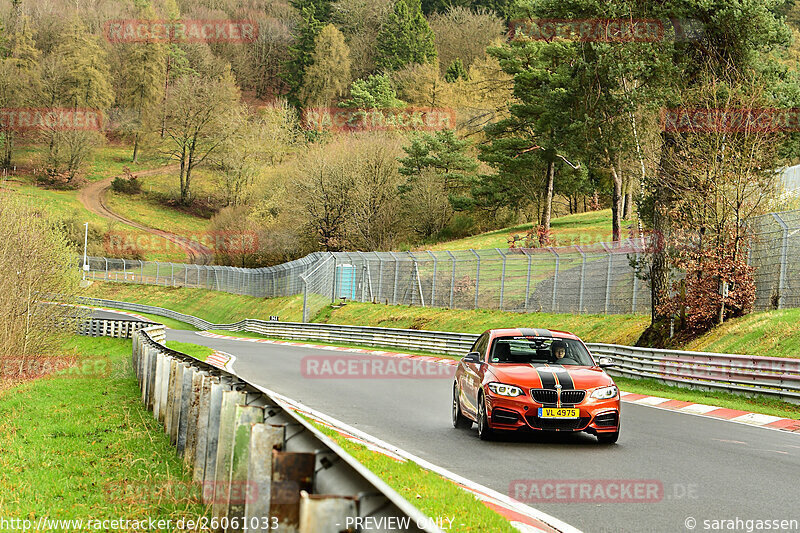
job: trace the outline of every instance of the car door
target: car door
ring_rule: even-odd
[[[461,361],[464,368],[460,385],[462,405],[464,406],[464,411],[474,417],[477,416],[477,398],[483,375],[483,365],[475,363],[469,363]],[[485,361],[486,354],[489,338],[489,333],[484,333],[476,342],[470,350],[481,354],[481,360]]]

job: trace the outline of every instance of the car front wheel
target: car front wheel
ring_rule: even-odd
[[[478,403],[478,435],[481,440],[488,441],[493,439],[494,433],[489,425],[484,396],[480,395]]]
[[[458,388],[454,385],[453,391],[452,414],[452,422],[454,427],[458,429],[471,429],[473,421],[463,415],[460,405]]]

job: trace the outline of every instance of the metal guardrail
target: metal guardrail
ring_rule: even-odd
[[[794,403],[800,403],[800,359],[654,349],[605,344],[586,343],[594,355],[612,357],[617,364],[609,372],[614,375],[636,378],[654,378],[674,385],[724,391],[741,394],[761,394]],[[478,338],[477,334],[347,325],[279,322],[248,319],[231,324],[214,324],[198,318],[162,308],[127,302],[85,298],[81,301],[87,305],[111,307],[160,315],[186,322],[203,330],[246,331],[273,337],[298,340],[314,340],[335,343],[348,343],[379,347],[399,348],[460,356],[465,354]]]
[[[193,481],[201,485],[204,503],[211,505],[213,518],[208,523],[213,531],[280,531],[288,533],[313,533],[318,531],[349,530],[384,532],[419,532],[444,533],[435,523],[310,423],[259,388],[230,373],[164,346],[165,329],[164,325],[132,321],[91,319],[92,327],[82,329],[83,334],[94,333],[120,337],[133,330],[133,365],[145,405],[163,426],[178,454],[192,470]]]
[[[153,322],[146,322],[135,320],[124,320],[91,318],[85,321],[81,321],[78,326],[78,335],[97,337],[132,338],[135,332],[147,327],[159,325]]]

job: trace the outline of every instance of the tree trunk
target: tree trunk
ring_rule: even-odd
[[[652,261],[650,269],[651,297],[651,323],[668,319],[670,317],[659,312],[659,308],[668,297],[670,273],[666,250],[667,242],[670,232],[670,224],[668,213],[671,200],[669,191],[666,184],[670,182],[671,170],[675,155],[676,142],[672,134],[664,132],[662,136],[662,151],[653,188],[654,205],[653,218],[653,233],[650,244],[652,256]]]
[[[627,189],[625,196],[623,215],[623,220],[630,220],[632,216],[633,192],[632,190],[633,188],[631,183],[629,183]]]
[[[622,179],[617,170],[616,165],[612,164],[610,169],[611,171],[613,184],[612,189],[612,240],[616,242],[620,241],[621,231],[622,199]]]
[[[548,161],[545,194],[545,200],[541,225],[544,227],[545,233],[549,232],[552,212],[552,206],[554,183],[554,177],[555,161]]]
[[[138,131],[135,135],[134,140],[134,145],[132,158],[132,162],[134,163],[138,163],[139,140],[139,135]]]

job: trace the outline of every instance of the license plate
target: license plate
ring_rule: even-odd
[[[575,408],[539,408],[538,411],[539,418],[579,418],[579,409]]]

